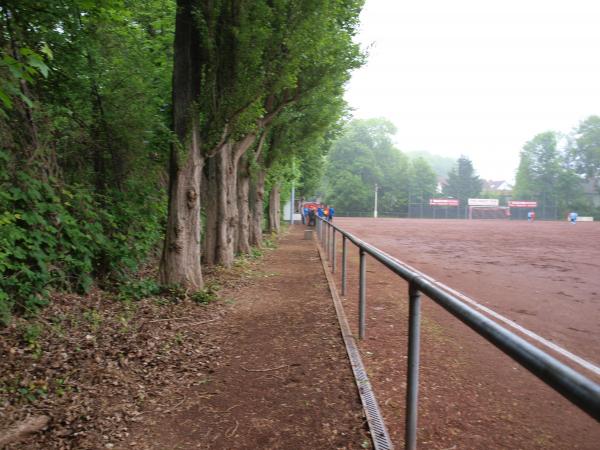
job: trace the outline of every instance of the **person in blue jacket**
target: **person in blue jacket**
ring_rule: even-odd
[[[576,224],[578,215],[577,212],[574,211],[569,214],[569,220],[571,224]]]
[[[333,216],[334,218],[335,211],[333,206],[329,206],[328,221],[331,222],[333,221]]]
[[[321,220],[324,216],[324,211],[322,205],[319,205],[318,209],[317,210],[317,214],[319,218],[320,216]]]

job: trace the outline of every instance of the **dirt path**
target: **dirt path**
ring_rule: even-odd
[[[361,406],[341,337],[327,284],[314,242],[302,240],[303,227],[294,227],[280,242],[279,248],[267,256],[253,275],[255,282],[232,291],[219,293],[231,305],[221,321],[207,324],[211,341],[219,348],[219,356],[208,370],[202,365],[197,385],[175,392],[169,402],[177,404],[166,411],[150,413],[133,430],[129,439],[118,447],[124,449],[194,449],[203,448],[236,449],[313,449],[317,448],[340,449],[369,448],[370,443]],[[192,358],[188,364],[196,364]]]

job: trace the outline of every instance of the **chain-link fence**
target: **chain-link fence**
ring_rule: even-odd
[[[411,203],[393,210],[378,209],[378,217],[399,218],[445,219],[469,219],[469,206],[432,206],[427,203]],[[567,211],[563,214],[555,204],[538,202],[537,208],[510,208],[510,216],[506,216],[508,220],[527,220],[527,215],[529,211],[535,211],[535,215],[536,220],[562,220],[566,218]],[[373,209],[367,210],[342,209],[338,208],[336,211],[336,216],[343,217],[373,217],[374,213]]]

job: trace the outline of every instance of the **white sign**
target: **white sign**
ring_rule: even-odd
[[[468,205],[471,206],[482,206],[495,207],[499,206],[499,200],[497,199],[483,199],[469,198],[468,201]]]
[[[537,202],[535,201],[509,201],[508,204],[509,207],[518,208],[536,208],[537,206]]]

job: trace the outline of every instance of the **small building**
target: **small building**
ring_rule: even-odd
[[[510,196],[513,190],[513,186],[508,183],[507,181],[503,180],[493,181],[495,180],[484,180],[483,183],[482,191],[486,193],[492,194],[496,196]]]

